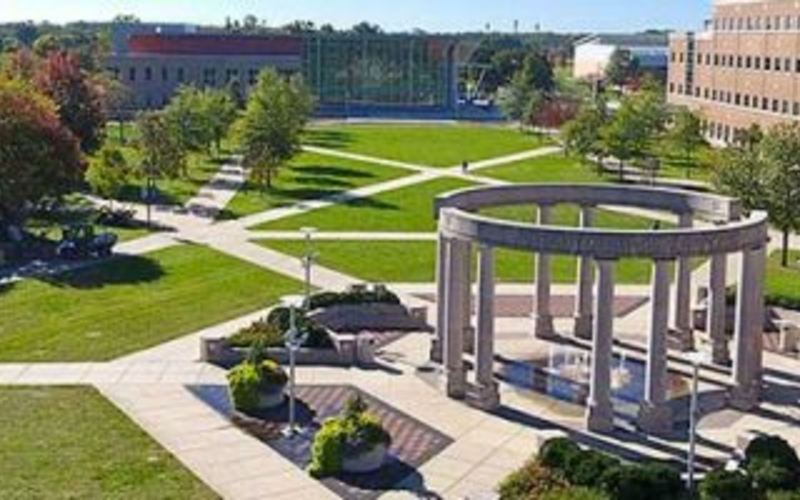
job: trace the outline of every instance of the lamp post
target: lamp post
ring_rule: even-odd
[[[290,439],[302,431],[297,428],[296,421],[295,367],[296,363],[296,354],[307,338],[307,332],[300,332],[297,327],[296,320],[296,309],[303,306],[304,296],[285,296],[281,301],[284,307],[289,308],[290,320],[289,328],[284,336],[285,345],[289,354],[290,371],[289,376],[289,424],[283,431],[283,435]]]
[[[698,411],[699,379],[699,370],[701,364],[708,361],[709,357],[708,353],[701,351],[691,351],[684,354],[684,359],[692,364],[693,370],[692,384],[690,404],[690,418],[689,441],[689,447],[687,459],[687,488],[691,494],[694,490],[694,475],[697,431]]]
[[[310,307],[311,287],[311,277],[312,267],[318,256],[318,253],[313,250],[312,243],[312,236],[318,229],[311,227],[304,227],[299,230],[305,235],[306,249],[305,247],[305,252],[301,258],[301,263],[304,269],[305,275],[305,298],[303,306],[307,311]]]

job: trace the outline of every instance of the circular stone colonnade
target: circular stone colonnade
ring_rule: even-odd
[[[711,259],[707,322],[714,363],[731,363],[725,328],[726,308],[726,271],[729,254],[741,254],[735,321],[730,404],[741,409],[750,409],[758,403],[762,366],[763,294],[768,226],[766,213],[756,212],[744,218],[739,200],[715,195],[668,189],[598,185],[572,185],[536,184],[469,189],[437,197],[435,208],[439,224],[437,268],[437,335],[431,358],[444,363],[447,394],[488,410],[500,405],[498,387],[493,374],[495,281],[494,248],[505,248],[536,253],[535,311],[533,329],[535,338],[552,339],[555,334],[550,304],[551,292],[550,255],[559,254],[579,257],[574,329],[574,336],[591,341],[592,361],[586,424],[589,429],[602,432],[614,429],[611,396],[611,372],[614,322],[615,262],[626,257],[653,261],[644,397],[639,411],[639,425],[648,433],[670,429],[672,422],[667,397],[667,336],[671,328],[685,338],[691,338],[691,258],[704,256]],[[678,217],[679,227],[670,230],[623,230],[592,227],[593,213],[598,206],[623,206],[670,213]],[[539,208],[536,224],[514,222],[478,215],[481,209],[517,205],[534,205]],[[580,207],[580,227],[549,226],[553,208],[563,203]],[[476,320],[472,325],[472,280],[470,272],[473,247],[478,253]],[[466,352],[474,353],[474,377],[469,377],[464,363]],[[675,269],[674,294],[671,288],[673,264]],[[696,227],[695,219],[712,223]]]

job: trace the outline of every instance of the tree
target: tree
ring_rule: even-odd
[[[753,123],[747,129],[738,129],[734,131],[733,139],[733,143],[749,150],[754,150],[760,144],[764,137],[764,134],[761,128],[757,123]]]
[[[643,156],[647,146],[648,138],[648,133],[644,118],[638,110],[632,99],[624,100],[611,121],[601,129],[600,133],[604,147],[608,153],[619,161],[619,171],[620,179],[624,178],[624,166],[626,161]]]
[[[203,112],[207,114],[209,121],[211,137],[216,147],[218,153],[221,148],[221,142],[228,134],[238,115],[238,107],[237,103],[232,97],[230,91],[219,89],[205,89],[203,96]]]
[[[622,86],[638,75],[639,71],[639,61],[631,55],[629,51],[617,49],[612,55],[608,65],[605,71],[605,76],[613,85]]]
[[[141,160],[137,166],[137,172],[145,181],[145,200],[147,204],[147,213],[148,225],[150,225],[150,209],[153,199],[157,180],[161,178],[175,178],[185,171],[187,152],[180,135],[164,112],[147,112],[140,115],[137,120],[138,135],[136,145]]]
[[[221,141],[227,134],[237,115],[237,108],[227,89],[199,89],[193,86],[180,87],[169,104],[164,111],[165,115],[187,150],[211,152],[215,144],[219,150]]]
[[[750,500],[757,497],[756,493],[753,489],[750,479],[745,474],[740,471],[727,471],[723,469],[717,469],[708,473],[700,485],[700,498],[703,500]]]
[[[86,173],[86,180],[94,192],[101,196],[110,200],[111,207],[113,208],[113,200],[118,197],[123,188],[127,185],[130,173],[128,165],[125,157],[120,149],[112,146],[104,146],[99,152],[98,156],[95,160],[91,161],[88,169]]]
[[[316,31],[316,27],[313,21],[307,20],[296,20],[283,26],[281,29],[289,33],[297,34],[308,33],[312,33]]]
[[[366,21],[362,21],[351,28],[351,31],[356,34],[363,35],[375,35],[383,33],[383,29],[377,24],[372,24]]]
[[[601,172],[604,152],[600,131],[607,120],[604,105],[598,106],[585,106],[574,119],[566,123],[562,128],[562,134],[567,154],[578,156],[581,161],[585,161],[587,157],[593,156],[597,157],[598,166]]]
[[[243,165],[251,170],[251,176],[261,188],[271,188],[273,178],[279,168],[297,154],[300,149],[300,136],[312,110],[312,100],[307,89],[299,79],[285,80],[272,69],[265,69],[260,75],[256,84],[252,89],[243,117],[236,123],[236,131],[243,153]]]
[[[770,222],[782,232],[782,266],[787,267],[789,263],[789,240],[791,233],[800,230],[800,166],[797,161],[800,156],[800,124],[793,123],[779,125],[769,130],[756,149],[733,148],[728,154],[723,154],[721,163],[715,172],[715,182],[721,191],[741,199],[746,210],[767,210]]]
[[[30,204],[35,204],[46,197],[57,197],[71,191],[82,180],[85,166],[82,159],[77,138],[60,122],[55,103],[35,90],[30,84],[17,80],[0,80],[0,219],[9,223],[20,222],[24,217],[24,208]]]
[[[683,152],[687,171],[687,177],[691,177],[691,169],[694,153],[701,147],[706,144],[705,138],[703,136],[703,128],[701,120],[689,110],[682,106],[674,115],[672,119],[672,125],[668,132],[668,142],[673,145],[676,149]]]
[[[34,66],[36,72],[35,80],[38,88],[56,103],[62,123],[67,126],[80,141],[81,147],[84,152],[90,153],[98,149],[101,145],[106,120],[99,86],[80,66],[76,57],[69,52],[51,52],[43,64]]]
[[[542,53],[535,51],[529,53],[525,56],[519,76],[522,80],[523,84],[536,90],[548,93],[554,90],[555,86],[555,82],[554,71],[552,65]]]

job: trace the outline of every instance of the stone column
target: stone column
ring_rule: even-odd
[[[587,428],[595,432],[607,432],[613,430],[613,408],[611,400],[611,373],[613,338],[614,312],[614,260],[597,259],[596,264],[598,272],[597,291],[597,299],[595,305],[594,330],[593,334],[590,391],[586,414]]]
[[[445,296],[446,325],[444,331],[444,359],[446,375],[446,391],[449,397],[462,398],[466,395],[466,373],[464,367],[463,356],[464,332],[468,312],[464,306],[466,302],[463,283],[464,277],[460,272],[463,268],[463,261],[469,258],[469,242],[451,239],[447,247],[446,289]]]
[[[670,267],[670,261],[664,260],[657,260],[654,264],[651,291],[651,303],[644,399],[639,410],[639,426],[648,433],[661,433],[671,431],[672,424],[671,413],[667,398],[668,381],[667,360],[667,337],[669,329]]]
[[[437,306],[436,329],[436,335],[432,342],[430,353],[430,359],[434,362],[441,363],[443,359],[443,337],[447,322],[446,303],[445,299],[447,282],[447,261],[449,240],[439,233],[437,251],[437,258],[436,277],[437,289],[436,302]]]
[[[488,410],[496,409],[500,404],[498,385],[494,378],[493,366],[494,360],[494,326],[495,314],[494,310],[495,292],[494,252],[492,247],[483,245],[479,247],[478,276],[477,321],[476,370],[476,391],[472,398],[472,403],[481,408]]]
[[[730,365],[731,361],[730,355],[729,342],[726,331],[727,304],[726,299],[726,290],[727,254],[717,254],[712,256],[710,270],[709,293],[707,301],[706,320],[706,330],[712,344],[712,361],[717,364],[724,365]]]
[[[550,254],[540,253],[537,255],[536,276],[536,288],[535,292],[536,302],[535,327],[535,336],[541,339],[552,338],[554,334],[554,328],[550,305],[551,301],[551,261]],[[538,211],[538,225],[542,226],[550,224],[552,212],[552,206],[548,205],[540,205]]]
[[[462,331],[463,335],[463,348],[465,353],[474,354],[475,350],[475,328],[473,327],[472,288],[472,244],[466,241],[464,251],[467,255],[459,260],[460,261],[458,274],[464,278],[459,281],[463,289],[462,288],[460,296],[464,302],[464,322]]]
[[[580,256],[578,262],[578,280],[576,297],[574,335],[579,338],[591,340],[592,336],[592,330],[593,316],[592,312],[593,286],[593,265],[592,258],[588,256]],[[593,207],[587,206],[582,206],[580,213],[580,226],[583,228],[588,228],[592,226],[593,222],[594,211]]]
[[[755,249],[748,249],[743,252],[737,296],[735,336],[735,358],[733,362],[733,382],[734,386],[731,390],[730,402],[733,407],[742,410],[749,410],[758,405],[761,382],[762,368],[764,305],[763,291],[766,260],[766,250],[765,245]]]
[[[681,340],[684,349],[689,350],[693,348],[693,343],[691,317],[691,276],[692,272],[691,259],[687,257],[683,257],[678,260],[676,271],[676,279],[674,309],[674,329]],[[693,219],[691,213],[680,214],[679,221],[679,225],[681,229],[687,229],[693,227]]]

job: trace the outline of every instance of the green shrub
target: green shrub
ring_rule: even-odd
[[[708,473],[700,484],[700,498],[703,500],[752,500],[758,497],[752,486],[750,478],[741,471],[727,471],[723,469],[719,469]]]
[[[571,485],[578,486],[583,486],[591,488],[596,488],[600,486],[602,475],[609,469],[620,465],[619,460],[601,452],[593,450],[580,451],[567,458],[566,466],[564,473]]]
[[[345,457],[353,457],[370,451],[379,445],[391,446],[391,435],[386,431],[378,417],[368,413],[368,407],[359,395],[348,400],[341,415],[327,420],[314,438],[311,461],[308,472],[315,477],[322,477],[338,474],[341,470],[342,462]]]
[[[265,347],[282,347],[284,342],[282,333],[272,324],[270,324],[265,318],[257,320],[250,325],[241,329],[236,333],[228,338],[228,344],[233,347],[246,348],[253,346],[257,342],[262,342]]]
[[[573,486],[549,491],[540,496],[534,497],[526,497],[529,499],[535,498],[538,500],[610,500],[609,497],[602,492],[594,489]]]
[[[281,366],[277,362],[270,360],[265,360],[258,363],[244,362],[231,369],[227,375],[234,406],[241,411],[250,411],[256,409],[259,403],[261,392],[273,390],[277,387],[283,387],[288,381],[288,376]]]
[[[761,491],[776,490],[792,490],[800,487],[800,462],[795,451],[785,440],[778,436],[760,436],[750,442],[745,451],[744,467],[749,474],[755,486]]]
[[[260,371],[257,366],[251,363],[242,363],[229,371],[227,377],[234,406],[238,409],[244,411],[250,411],[258,407],[261,388],[261,376]]]
[[[498,487],[498,491],[501,500],[522,500],[537,499],[549,492],[561,491],[569,486],[563,475],[556,471],[543,465],[540,460],[532,459],[520,468],[507,476]]]
[[[303,310],[295,309],[295,322],[298,330],[308,334],[308,338],[304,344],[305,347],[316,348],[327,348],[332,346],[332,342],[330,339],[326,330],[308,318]],[[285,307],[276,307],[270,313],[267,318],[267,322],[279,332],[286,332],[289,330],[291,313],[290,309]]]
[[[616,500],[637,500],[641,499],[656,500],[673,500],[681,497],[683,488],[679,473],[670,467],[662,464],[653,463],[642,465],[620,465],[607,469],[601,479],[602,489],[612,498]]]
[[[394,304],[400,304],[401,302],[395,294],[388,290],[382,289],[376,290],[352,290],[340,293],[334,292],[321,292],[310,297],[309,304],[311,310],[330,307],[338,305],[351,305],[377,303]]]
[[[539,453],[539,460],[543,466],[564,473],[568,468],[568,462],[582,451],[580,447],[573,441],[567,438],[556,438],[547,441],[542,446]]]
[[[800,500],[800,491],[773,491],[767,493],[766,498],[768,500]]]

